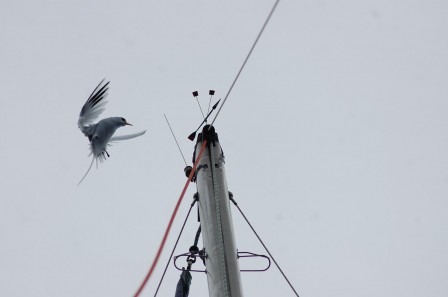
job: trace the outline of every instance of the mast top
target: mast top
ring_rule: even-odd
[[[219,142],[218,134],[215,132],[215,128],[213,126],[209,125],[205,125],[203,128],[201,134],[200,132],[197,138],[197,143],[203,142],[203,140],[206,140],[208,144],[212,143],[215,144],[215,142]]]

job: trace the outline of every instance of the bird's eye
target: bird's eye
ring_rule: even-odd
[[[122,122],[126,122],[127,121],[123,118],[121,118]]]

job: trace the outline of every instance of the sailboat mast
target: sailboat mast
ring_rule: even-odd
[[[241,297],[243,296],[238,259],[230,206],[229,194],[227,186],[224,164],[224,155],[214,128],[207,125],[199,135],[195,150],[195,155],[197,155],[202,145],[203,141],[207,141],[207,146],[197,167],[196,178],[197,189],[199,198],[198,202],[204,248],[205,248],[205,263],[210,297]]]

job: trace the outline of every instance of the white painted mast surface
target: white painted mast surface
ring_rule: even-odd
[[[198,138],[195,150],[197,155],[201,147],[203,139],[207,139],[207,146],[202,156],[198,166],[196,178],[197,188],[199,196],[199,212],[202,230],[202,235],[206,256],[205,261],[209,292],[209,297],[242,297],[243,295],[233,226],[224,165],[224,156],[216,135],[214,129],[207,130],[209,126],[206,126]]]

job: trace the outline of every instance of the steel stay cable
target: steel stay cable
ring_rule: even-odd
[[[186,217],[180,231],[176,241],[169,257],[163,273],[161,277],[160,281],[156,290],[154,297],[157,296],[159,290],[162,282],[164,278],[170,262],[173,256],[175,250],[177,246],[181,236],[192,209],[197,200],[195,198],[194,200],[191,204]]]
[[[237,208],[245,220],[256,236],[264,248],[271,258],[278,269],[297,297],[300,297],[287,277],[278,264],[275,259],[270,252],[262,240],[249,221],[236,202],[231,196],[230,199]]]
[[[149,271],[148,272],[137,291],[134,295],[134,297],[138,297],[141,293],[153,272],[157,264],[165,244],[172,225],[182,200],[189,185],[193,177],[199,162],[204,151],[206,146],[207,142],[208,141],[204,140],[200,151],[192,169],[179,198],[175,207],[164,235],[161,243]]]
[[[233,88],[241,73],[245,66],[255,47],[264,30],[267,25],[277,6],[280,0],[277,0],[271,10],[261,29],[252,46],[243,63],[239,70],[226,95],[215,116],[212,122],[211,121],[210,127],[213,125],[218,116],[228,97]]]

